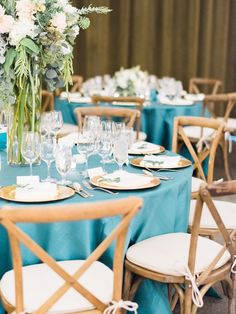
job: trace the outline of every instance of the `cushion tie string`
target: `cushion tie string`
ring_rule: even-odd
[[[231,135],[229,131],[226,131],[225,134],[225,141],[228,141],[229,145],[228,149],[229,153],[232,153],[232,140]]]
[[[200,138],[196,145],[197,149],[197,150],[198,153],[202,152],[202,151],[205,146],[208,150],[210,147],[210,143],[212,139],[211,137],[207,136],[207,137],[205,136],[204,138],[204,136]]]
[[[111,301],[111,305],[104,310],[103,314],[115,314],[117,310],[122,308],[130,312],[134,312],[134,314],[137,314],[138,304],[134,302],[130,301],[124,301],[122,300],[118,301]]]
[[[190,281],[192,286],[192,299],[194,303],[197,307],[202,307],[203,305],[203,299],[199,289],[196,282],[196,277],[198,276],[192,275],[188,266],[186,266],[186,273],[184,274],[186,279]]]
[[[236,274],[236,255],[234,255],[234,259],[233,263],[231,267],[231,272],[235,274]]]

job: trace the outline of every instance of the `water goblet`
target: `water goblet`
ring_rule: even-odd
[[[32,164],[39,158],[41,150],[41,143],[39,133],[30,131],[27,131],[23,133],[23,136],[21,146],[21,151],[22,155],[26,161],[26,162],[30,164],[30,176],[32,176]]]
[[[57,135],[58,131],[59,132],[63,125],[63,119],[61,111],[51,111],[52,119],[51,129],[53,134]]]
[[[128,158],[128,143],[126,137],[122,136],[121,136],[114,141],[113,154],[114,159],[118,165],[119,166],[119,170],[122,171],[123,164],[126,163],[126,162]]]
[[[43,137],[41,145],[41,159],[46,163],[47,167],[47,178],[41,181],[50,182],[55,182],[55,179],[52,178],[50,172],[50,168],[52,163],[55,159],[55,139],[53,136],[47,135]]]
[[[107,161],[108,157],[110,157],[112,153],[112,143],[110,139],[108,138],[102,138],[98,143],[98,153],[102,158],[101,163],[102,161],[102,166],[104,174],[106,172],[105,169],[105,162]]]
[[[84,174],[85,178],[87,176],[88,164],[88,157],[94,152],[95,146],[95,140],[93,135],[92,132],[88,131],[82,131],[84,132],[79,132],[78,135],[77,149],[79,154],[82,154],[85,158],[85,170]]]
[[[57,182],[60,185],[67,185],[71,183],[71,182],[65,179],[66,175],[68,174],[71,169],[72,165],[72,153],[70,148],[65,146],[61,146],[59,144],[55,151],[55,154],[56,168],[58,172],[61,176],[61,180]]]

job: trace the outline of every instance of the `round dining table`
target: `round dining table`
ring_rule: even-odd
[[[141,130],[147,134],[147,139],[149,142],[165,146],[167,149],[171,150],[172,144],[173,123],[175,116],[201,116],[203,112],[203,105],[201,101],[195,102],[191,105],[170,105],[162,104],[157,100],[151,102],[143,107],[141,117]],[[76,118],[74,113],[74,109],[78,107],[89,106],[93,105],[87,101],[83,102],[83,98],[81,98],[80,102],[75,100],[69,102],[68,100],[64,98],[56,97],[55,102],[55,109],[62,112],[64,123],[77,124]]]
[[[144,201],[144,205],[132,221],[127,234],[126,243],[126,249],[131,245],[147,238],[158,235],[175,232],[186,232],[188,224],[188,219],[191,189],[192,165],[175,172],[160,172],[171,179],[170,180],[162,181],[160,185],[148,189],[128,191],[121,191],[116,195],[111,195],[103,191],[96,190],[92,191],[93,197],[89,198],[83,198],[77,194],[67,199],[55,202],[50,202],[51,206],[108,200],[123,198],[132,195],[140,196]],[[21,224],[21,228],[45,249],[50,254],[58,261],[62,260],[83,259],[89,255],[102,239],[108,235],[119,221],[119,217],[111,217],[93,221],[87,221],[41,224]],[[155,313],[167,314],[171,313],[168,297],[168,292],[167,285],[154,282],[155,281],[145,280],[140,287],[136,295],[135,300],[139,305],[138,314],[157,314]],[[29,175],[29,166],[11,166],[7,164],[7,159],[6,152],[1,151],[0,155],[1,159],[1,165],[0,186],[15,185],[17,176],[24,176]],[[11,254],[8,240],[6,232],[4,228],[0,225],[0,279],[6,271],[12,269]],[[35,264],[40,262],[32,253],[22,246],[23,265]],[[43,180],[46,176],[46,164],[42,161],[41,164],[33,166],[33,174],[38,176]],[[0,199],[0,207],[6,206],[21,207],[27,208],[33,204],[27,203],[19,203]],[[113,251],[114,247],[112,245],[100,260],[110,267],[112,266]],[[84,178],[79,173],[78,168],[73,170],[68,174],[67,178],[71,180],[80,182]],[[100,158],[98,155],[92,155],[88,162],[89,168],[99,166]],[[142,173],[142,169],[134,167],[130,165],[123,167],[127,171],[137,173]],[[111,172],[117,169],[117,164],[106,164],[106,171]],[[52,175],[56,178],[60,178],[53,162],[52,167]],[[2,306],[0,306],[0,313],[4,312]],[[167,151],[163,154],[173,154]],[[37,205],[44,206],[44,202]]]

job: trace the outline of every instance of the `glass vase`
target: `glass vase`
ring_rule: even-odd
[[[27,79],[23,79],[22,82],[15,85],[16,101],[14,105],[8,108],[7,117],[7,156],[8,164],[17,165],[24,164],[26,163],[22,155],[21,151],[23,132],[27,130],[35,132],[40,132],[41,101],[41,96],[42,92],[41,85],[41,79],[34,67],[33,75]]]

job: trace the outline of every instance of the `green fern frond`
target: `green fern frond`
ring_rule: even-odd
[[[82,8],[78,10],[78,14],[81,15],[85,15],[93,13],[102,14],[106,14],[112,11],[112,10],[107,7],[103,6],[97,7],[93,7],[91,4],[87,7],[82,7]]]
[[[16,78],[19,82],[19,84],[22,88],[24,78],[25,78],[28,76],[29,70],[30,65],[29,64],[25,47],[21,46],[20,46],[18,50],[18,53],[16,59],[15,68],[15,72]]]

